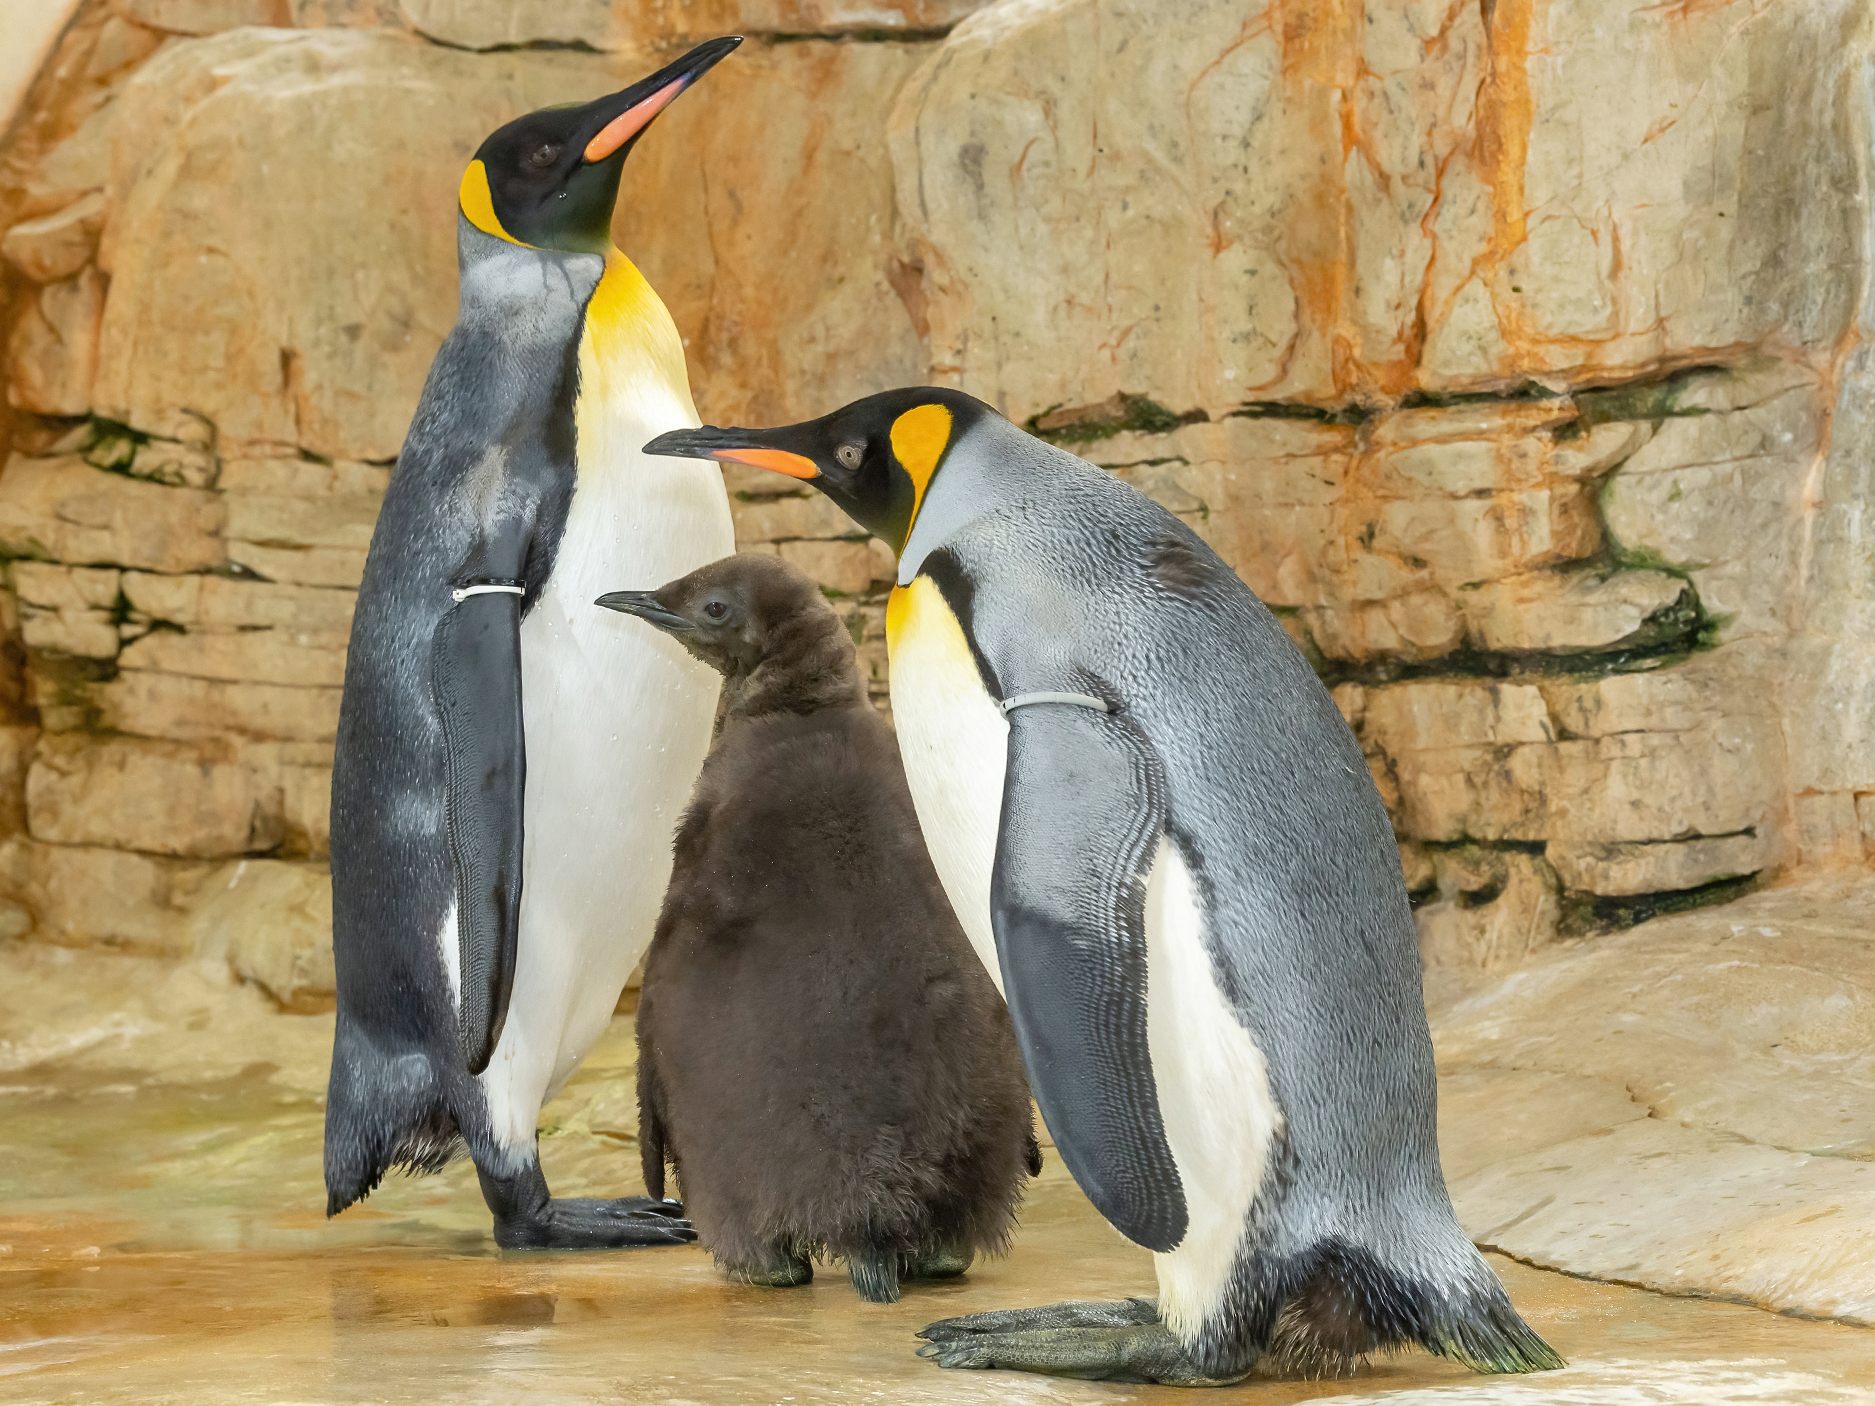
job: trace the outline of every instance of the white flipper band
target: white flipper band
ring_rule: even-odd
[[[1110,705],[1099,697],[1074,692],[1038,691],[1021,694],[1001,701],[998,706],[1005,716],[1019,708],[1040,704],[1064,704],[1083,707],[1103,712],[1113,711]]]
[[[453,588],[451,592],[452,601],[460,602],[472,596],[500,593],[520,596],[525,595],[525,585],[519,582],[510,582],[484,581]]]

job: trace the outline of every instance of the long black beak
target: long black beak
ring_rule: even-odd
[[[798,479],[811,480],[820,476],[820,469],[810,457],[773,445],[772,440],[799,427],[789,427],[776,431],[704,426],[698,428],[668,432],[647,443],[642,451],[648,454],[743,463]]]
[[[643,453],[694,458],[713,458],[717,449],[746,446],[760,431],[702,426],[691,429],[680,429],[666,432],[643,445]]]
[[[597,164],[611,159],[626,149],[674,99],[742,42],[741,36],[724,36],[701,44],[661,70],[619,92],[589,104],[593,118],[587,127],[583,158],[586,164]]]
[[[693,628],[692,624],[682,616],[665,608],[651,591],[615,591],[596,598],[595,604],[608,609],[636,616],[666,631],[687,631]]]

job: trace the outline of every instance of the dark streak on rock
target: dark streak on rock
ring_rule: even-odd
[[[1226,418],[1285,419],[1316,423],[1358,426],[1382,414],[1382,407],[1360,402],[1346,402],[1339,406],[1327,407],[1280,401],[1255,401],[1243,403]]]
[[[431,45],[460,52],[479,54],[494,54],[524,52],[568,52],[586,54],[599,54],[607,52],[583,40],[558,40],[538,39],[479,46],[458,43],[419,30],[415,32],[417,38]]]
[[[943,26],[891,28],[887,27],[859,27],[826,31],[791,31],[755,32],[754,37],[776,45],[815,42],[846,43],[927,43],[941,41],[950,35],[954,26]]]
[[[1756,889],[1763,879],[1761,870],[1749,874],[1717,880],[1691,889],[1615,897],[1606,897],[1572,891],[1564,891],[1558,933],[1565,937],[1580,937],[1633,926],[1655,917],[1733,901]]]
[[[1145,396],[1121,393],[1097,404],[1071,407],[1054,407],[1031,417],[1023,427],[1039,438],[1060,445],[1091,442],[1125,432],[1156,434],[1170,432],[1186,424],[1204,422],[1209,418],[1203,410],[1174,412]]]

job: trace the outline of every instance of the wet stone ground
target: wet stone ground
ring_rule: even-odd
[[[330,1224],[321,1216],[320,1109],[331,1017],[282,1015],[216,968],[20,946],[0,947],[0,1401],[25,1403],[424,1402],[822,1403],[1105,1402],[1192,1399],[1168,1390],[937,1370],[913,1356],[915,1329],[935,1316],[1060,1298],[1151,1292],[1150,1264],[1099,1221],[1054,1161],[1031,1195],[1014,1253],[952,1285],[915,1289],[896,1307],[862,1305],[834,1271],[804,1289],[775,1292],[728,1285],[694,1247],[599,1256],[503,1256],[493,1249],[470,1169],[388,1184],[370,1202]],[[1875,1331],[1733,1304],[1608,1285],[1494,1258],[1520,1308],[1573,1365],[1542,1377],[1485,1379],[1419,1354],[1383,1359],[1349,1382],[1253,1382],[1223,1394],[1247,1402],[1449,1402],[1457,1406],[1875,1402]],[[629,1021],[621,1019],[547,1117],[542,1157],[559,1191],[613,1195],[637,1190]],[[1562,1166],[1509,1110],[1479,1096],[1490,1075],[1460,1068],[1446,1134],[1460,1184],[1489,1175],[1494,1126],[1538,1176]],[[1577,1100],[1551,1141],[1594,1137]],[[1472,1193],[1487,1216],[1509,1205],[1500,1177]],[[1475,1038],[1484,1007],[1470,997],[1459,1027]],[[1676,1218],[1695,1222],[1702,1211],[1690,1183]]]

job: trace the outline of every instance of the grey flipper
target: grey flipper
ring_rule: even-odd
[[[1006,779],[991,896],[993,925],[1008,1003],[1035,1096],[1066,1166],[1100,1212],[1128,1238],[1153,1251],[1170,1251],[1184,1238],[1188,1217],[1180,1177],[1164,1132],[1147,1044],[1145,879],[1166,821],[1164,772],[1146,736],[1122,715],[1051,702],[1011,711]]]
[[[479,1074],[488,1065],[503,1028],[515,971],[522,882],[525,752],[519,631],[523,597],[505,590],[487,590],[465,596],[443,615],[432,638],[432,682],[445,740],[448,835],[456,873],[460,987],[458,1034],[460,1052],[470,1073]],[[493,578],[468,574],[458,578],[458,589],[488,586]]]

